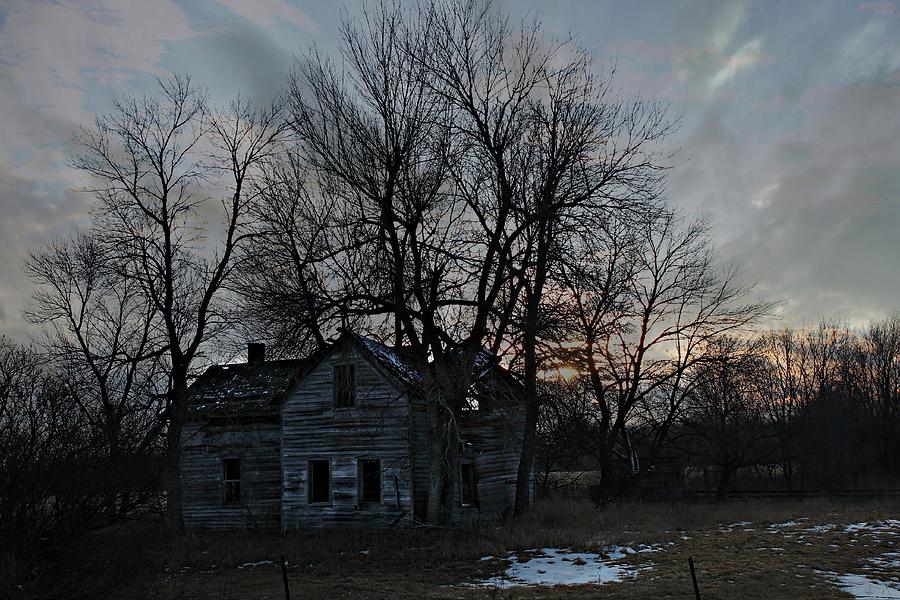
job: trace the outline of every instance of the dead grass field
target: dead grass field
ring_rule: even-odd
[[[293,600],[353,598],[623,598],[694,598],[686,559],[693,556],[703,599],[769,599],[814,600],[854,597],[838,589],[823,572],[863,574],[900,583],[900,573],[894,566],[874,565],[869,560],[900,549],[900,525],[892,532],[859,527],[846,530],[848,524],[900,518],[897,503],[836,503],[818,500],[801,502],[732,502],[721,504],[613,504],[600,510],[583,501],[545,501],[526,519],[468,532],[432,531],[393,531],[381,533],[338,532],[283,536],[261,533],[190,533],[180,537],[166,535],[158,523],[131,523],[96,533],[65,556],[57,593],[64,597],[228,600],[284,598],[278,556],[285,555]],[[551,547],[593,552],[615,544],[626,546],[653,545],[656,551],[630,554],[617,563],[631,569],[647,567],[621,582],[582,586],[493,588],[476,583],[501,574],[510,563],[502,558],[512,553],[526,559],[528,549]],[[26,598],[29,590],[18,590]]]

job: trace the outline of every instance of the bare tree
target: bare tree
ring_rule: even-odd
[[[765,416],[764,394],[767,384],[767,361],[760,351],[762,345],[757,341],[744,341],[731,337],[720,337],[711,344],[704,361],[696,364],[688,375],[693,380],[681,421],[689,435],[688,442],[691,454],[699,457],[703,464],[718,467],[719,477],[716,489],[716,500],[724,500],[732,477],[739,468],[755,466],[775,458],[777,447],[773,442],[774,434]]]
[[[639,471],[637,456],[629,435],[629,426],[652,430],[648,453],[651,460],[658,454],[684,401],[690,382],[684,378],[688,370],[707,359],[715,341],[722,336],[747,330],[772,310],[772,302],[746,300],[751,289],[739,283],[737,270],[727,269],[719,274],[705,223],[686,220],[670,211],[659,211],[650,218],[638,220],[635,231],[636,245],[624,290],[612,310],[597,310],[598,302],[608,297],[605,289],[610,279],[603,269],[567,278],[575,326],[572,337],[582,343],[576,350],[575,364],[589,375],[600,414],[598,444],[603,461],[605,483],[611,483],[623,460],[633,475]]]
[[[43,348],[52,367],[63,375],[71,396],[94,432],[99,435],[95,443],[99,458],[106,466],[109,483],[108,504],[111,515],[124,513],[131,509],[135,484],[145,490],[152,488],[141,483],[149,475],[147,463],[137,470],[133,461],[155,449],[162,425],[160,418],[160,344],[157,338],[156,309],[139,293],[136,282],[118,277],[109,261],[103,244],[81,232],[67,241],[50,243],[40,251],[30,253],[24,269],[37,286],[24,316],[30,321],[44,326]]]
[[[529,479],[533,464],[537,417],[539,413],[537,388],[541,331],[546,306],[545,291],[552,282],[553,273],[572,258],[571,241],[603,231],[611,219],[632,218],[656,210],[653,204],[662,192],[666,156],[658,146],[675,128],[677,120],[668,119],[666,106],[657,102],[620,99],[615,95],[613,73],[601,78],[593,72],[590,57],[585,51],[574,48],[574,57],[563,65],[550,65],[541,86],[541,93],[530,101],[527,139],[519,167],[524,181],[519,215],[526,226],[520,267],[517,272],[522,295],[519,323],[526,416],[524,441],[517,479],[516,513],[521,515],[529,506]]]
[[[852,340],[851,333],[846,327],[835,323],[823,322],[817,326],[799,331],[787,329],[766,334],[762,339],[770,365],[769,374],[770,383],[767,404],[768,418],[778,434],[780,470],[788,490],[795,489],[797,462],[806,462],[802,455],[805,438],[811,433],[808,429],[811,425],[809,416],[814,404],[840,386],[842,365],[848,356]]]
[[[43,357],[31,347],[18,345],[0,337],[0,534],[4,541],[0,554],[5,562],[0,581],[6,590],[29,584],[42,575],[48,552],[55,545],[64,544],[96,523],[99,512],[94,510],[97,498],[90,473],[84,468],[90,455],[89,429],[61,379],[45,367]]]
[[[540,413],[537,430],[535,455],[536,485],[545,490],[552,490],[568,486],[587,485],[582,475],[585,466],[593,466],[595,457],[595,434],[596,412],[593,408],[593,395],[588,381],[583,377],[574,374],[569,377],[543,377],[540,381]],[[573,474],[559,477],[560,472]]]
[[[487,6],[472,2],[423,7],[417,14],[383,4],[360,23],[346,22],[342,28],[340,49],[346,77],[314,51],[296,70],[291,81],[292,120],[300,168],[291,177],[309,177],[305,184],[290,184],[328,205],[326,227],[314,231],[289,220],[270,222],[278,239],[304,239],[301,244],[284,243],[278,251],[293,253],[295,266],[306,261],[307,275],[294,268],[295,280],[313,284],[320,299],[317,320],[328,322],[353,320],[375,332],[389,326],[394,345],[406,345],[428,375],[433,447],[427,519],[445,523],[450,514],[459,434],[457,424],[476,362],[508,290],[511,257],[523,228],[514,224],[515,192],[522,183],[510,169],[523,140],[527,99],[540,80],[539,64],[548,60],[538,49],[536,30],[522,30],[512,43],[507,21]]]
[[[427,66],[431,91],[449,104],[451,114],[450,133],[457,142],[450,172],[456,196],[464,203],[469,220],[468,231],[461,231],[462,251],[455,258],[458,272],[464,275],[463,296],[454,298],[456,321],[454,332],[460,369],[448,378],[444,393],[446,407],[436,407],[431,419],[434,432],[429,516],[448,509],[455,472],[456,418],[462,405],[476,355],[487,341],[496,350],[503,342],[503,333],[517,301],[517,285],[508,286],[508,281],[526,242],[523,235],[534,219],[522,213],[526,196],[532,195],[527,177],[529,167],[537,167],[538,155],[528,156],[530,144],[549,133],[536,125],[534,99],[557,86],[560,97],[569,91],[563,75],[554,81],[550,76],[553,62],[560,55],[561,43],[546,43],[538,22],[525,22],[511,27],[508,16],[497,12],[491,4],[471,0],[429,7],[425,21],[431,33],[431,51],[422,57]],[[523,443],[533,444],[537,416],[532,410],[529,440]],[[548,186],[556,186],[564,175],[552,172]],[[531,463],[527,464],[524,491],[527,495]]]
[[[166,417],[167,464],[166,469],[168,520],[172,528],[183,529],[180,480],[180,439],[187,406],[187,387],[192,368],[203,351],[204,343],[222,331],[229,319],[221,295],[234,267],[236,251],[250,235],[250,214],[259,192],[251,184],[257,167],[277,150],[285,128],[278,102],[263,110],[238,97],[225,111],[210,111],[204,90],[194,85],[188,77],[178,76],[159,82],[159,96],[122,97],[109,115],[98,117],[93,127],[81,129],[76,137],[82,151],[73,159],[74,166],[90,174],[96,183],[90,188],[98,197],[94,210],[96,235],[102,240],[121,277],[131,280],[157,313],[168,378]],[[218,219],[214,229],[207,228],[208,219]]]
[[[782,474],[788,490],[792,490],[794,485],[795,462],[797,458],[797,445],[795,425],[803,400],[800,395],[800,377],[804,355],[795,332],[789,329],[767,333],[763,338],[770,364],[769,379],[771,388],[768,405],[769,418],[776,430],[780,449],[779,456]]]
[[[900,387],[900,316],[893,314],[884,319],[869,324],[858,340],[854,354],[856,368],[847,374],[848,393],[860,402],[871,441],[876,449],[874,461],[885,475],[895,473],[900,462]]]
[[[235,279],[231,287],[241,299],[239,326],[245,337],[265,339],[272,355],[288,357],[307,356],[324,348],[331,332],[340,318],[339,307],[334,301],[336,295],[329,285],[328,264],[335,251],[330,229],[334,226],[333,211],[338,200],[334,196],[319,197],[309,192],[308,182],[312,177],[303,159],[289,151],[265,166],[260,184],[261,195],[259,204],[255,210],[255,233],[252,243],[243,248]]]

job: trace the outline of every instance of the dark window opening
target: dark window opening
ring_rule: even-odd
[[[309,503],[326,503],[330,502],[331,489],[330,474],[330,460],[310,460],[308,464],[309,492]]]
[[[380,460],[374,459],[361,459],[359,462],[359,494],[360,502],[365,503],[381,503],[381,498],[382,485],[381,478],[381,465]]]
[[[240,458],[228,458],[223,460],[224,498],[224,504],[229,505],[237,505],[241,504],[241,463]]]
[[[334,404],[335,408],[349,408],[355,406],[356,402],[356,388],[355,365],[346,364],[348,365],[337,365],[334,369]]]
[[[461,501],[462,505],[477,506],[478,502],[477,488],[477,484],[474,465],[470,463],[463,463],[460,465],[461,473]]]

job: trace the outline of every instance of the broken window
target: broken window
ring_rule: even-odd
[[[478,502],[476,474],[475,473],[474,464],[470,463],[460,463],[461,501],[462,505],[477,506]]]
[[[358,488],[359,499],[361,503],[380,503],[382,486],[381,479],[381,462],[377,459],[360,459],[358,462],[359,467]]]
[[[356,388],[355,365],[348,364],[336,365],[334,369],[334,408],[349,408],[355,406],[356,402]]]
[[[308,478],[309,482],[308,489],[309,503],[326,503],[330,502],[331,491],[330,472],[330,461],[326,459],[322,460],[310,460],[308,464]]]
[[[224,496],[224,505],[237,505],[241,504],[241,462],[240,458],[225,458],[223,462]]]

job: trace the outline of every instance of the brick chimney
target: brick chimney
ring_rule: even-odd
[[[250,342],[247,347],[248,349],[248,363],[255,364],[259,364],[265,362],[266,346],[264,343],[256,343]]]

